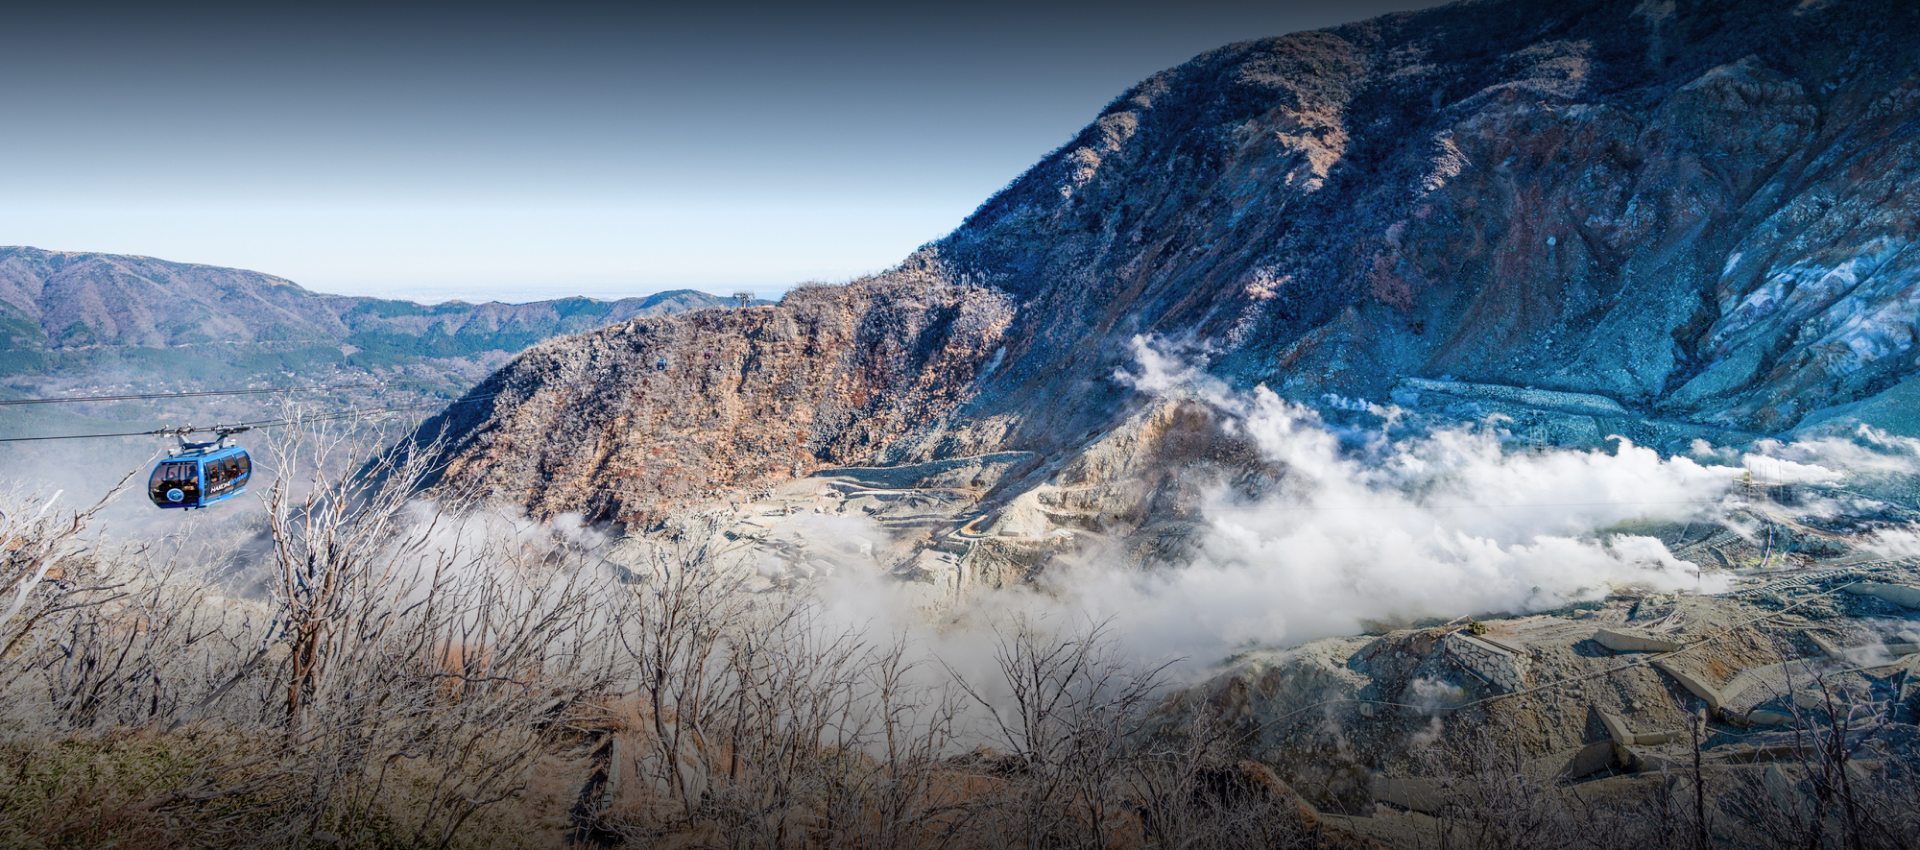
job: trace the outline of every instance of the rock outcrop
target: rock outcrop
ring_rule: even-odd
[[[1867,710],[1861,703],[1877,700],[1891,731],[1879,756],[1903,748],[1910,759],[1918,721],[1910,681],[1919,645],[1890,643],[1881,624],[1898,606],[1844,591],[1871,577],[1910,577],[1920,568],[1909,559],[1803,574],[1784,590],[1791,602],[1771,591],[1770,576],[1753,577],[1731,594],[1658,600],[1615,598],[1540,615],[1483,623],[1490,633],[1476,638],[1457,626],[1395,631],[1375,636],[1324,639],[1281,651],[1252,651],[1203,686],[1204,708],[1254,733],[1259,753],[1286,778],[1327,777],[1335,781],[1313,783],[1317,804],[1364,812],[1376,802],[1433,814],[1472,795],[1457,779],[1428,777],[1435,752],[1472,753],[1472,739],[1490,727],[1503,728],[1525,774],[1570,780],[1686,768],[1694,765],[1688,729],[1704,708],[1717,726],[1700,744],[1705,766],[1731,768],[1799,759],[1777,727],[1807,724],[1819,713]],[[1657,641],[1616,649],[1609,638],[1657,626],[1670,640]],[[1742,624],[1755,623],[1811,640],[1756,640]],[[1516,660],[1528,673],[1524,688],[1496,673]],[[1342,776],[1369,777],[1367,782],[1340,782]]]

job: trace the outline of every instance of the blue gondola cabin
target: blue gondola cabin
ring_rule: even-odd
[[[149,480],[149,495],[154,504],[161,508],[193,509],[207,506],[243,493],[251,472],[251,460],[244,448],[237,446],[216,446],[194,446],[156,465]]]

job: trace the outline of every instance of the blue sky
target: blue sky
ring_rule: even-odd
[[[1214,46],[1426,6],[1432,0],[1364,0],[1346,3],[1195,0],[1180,4],[778,5],[718,2],[687,9],[615,5],[283,7],[72,4],[12,18],[0,32],[0,79],[7,80],[8,130],[0,135],[0,244],[137,254],[272,272],[319,291],[424,299],[529,300],[572,294],[615,297],[683,287],[775,293],[804,280],[840,280],[889,267],[919,245],[945,234],[987,197],[1074,133],[1127,86]]]

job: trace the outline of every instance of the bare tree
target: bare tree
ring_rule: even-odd
[[[382,797],[402,790],[411,796],[412,842],[446,844],[470,815],[517,792],[525,769],[563,733],[558,725],[541,720],[607,693],[619,674],[605,606],[617,589],[595,569],[599,559],[535,527],[489,521],[489,515],[421,501],[414,494],[431,453],[414,452],[393,463],[382,457],[356,475],[322,477],[295,503],[289,481],[297,465],[296,446],[276,452],[282,476],[268,499],[275,550],[275,594],[285,732],[313,780],[306,788],[309,829],[329,820],[342,830],[370,829],[373,812],[392,812]],[[310,437],[310,468],[328,469],[327,454],[343,441],[325,433]],[[406,767],[407,788],[393,788],[394,771]]]
[[[1163,666],[1143,669],[1121,658],[1111,647],[1105,623],[1092,623],[1082,632],[1062,632],[1026,616],[1016,616],[996,630],[995,649],[998,695],[948,668],[956,684],[989,717],[990,735],[1017,761],[1019,793],[1002,825],[1010,831],[1005,839],[1026,846],[1100,846],[1121,806],[1117,769],[1131,756],[1129,745],[1160,689]]]
[[[688,786],[693,776],[705,776],[716,752],[708,722],[725,697],[720,694],[730,673],[725,662],[727,646],[747,608],[743,574],[720,568],[711,524],[686,533],[687,546],[651,549],[652,560],[644,566],[642,580],[618,611],[616,632],[636,680],[659,757],[650,762],[654,773],[690,818],[698,805],[697,792]]]

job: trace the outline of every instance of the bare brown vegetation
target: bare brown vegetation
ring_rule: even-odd
[[[1422,755],[1441,792],[1424,811],[1315,812],[1255,751],[1250,730],[1219,702],[1177,687],[1118,653],[1104,625],[1004,615],[971,660],[942,659],[907,637],[848,625],[803,590],[748,590],[746,577],[723,559],[716,527],[687,527],[636,569],[603,570],[592,534],[409,497],[428,454],[388,464],[377,478],[334,475],[343,435],[313,431],[274,450],[281,483],[265,496],[267,598],[231,600],[160,547],[102,551],[87,532],[92,510],[58,513],[46,501],[15,498],[0,508],[7,616],[1,633],[0,844],[26,847],[163,846],[892,848],[1705,847],[1913,847],[1916,782],[1909,688],[1870,694],[1814,665],[1802,670],[1796,721],[1744,762],[1703,751],[1714,727],[1695,722],[1691,757],[1575,783],[1544,774],[1499,713],[1449,718],[1472,727]]]

